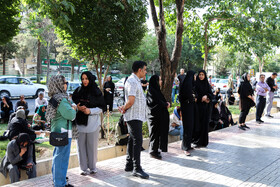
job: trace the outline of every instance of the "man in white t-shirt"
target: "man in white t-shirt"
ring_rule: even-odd
[[[134,61],[132,68],[133,72],[126,81],[125,86],[125,104],[118,109],[124,114],[124,119],[127,123],[129,136],[127,147],[127,155],[126,162],[125,171],[133,171],[133,175],[144,179],[148,179],[149,175],[142,170],[140,162],[141,149],[143,140],[142,135],[142,125],[145,120],[146,122],[146,99],[142,87],[140,78],[144,78],[147,72],[146,69],[147,64],[142,61]]]

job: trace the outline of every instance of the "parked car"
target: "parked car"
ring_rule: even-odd
[[[21,95],[27,96],[25,97],[31,96],[35,98],[37,97],[39,92],[43,92],[47,90],[47,86],[40,84],[35,84],[31,82],[31,81],[27,79],[22,77],[10,76],[1,76],[0,79],[0,96],[1,98],[5,96],[14,97],[18,97]]]
[[[221,92],[222,93],[226,93],[226,92],[228,89],[228,79],[221,79],[218,81],[219,82],[215,84],[215,89],[218,88],[220,88]]]
[[[280,99],[280,82],[277,82],[278,89],[274,92],[274,96],[279,97]]]
[[[218,83],[220,79],[218,78],[212,78],[211,80],[211,84],[212,88],[215,88],[217,83]]]
[[[118,82],[115,83],[115,89],[120,91],[121,89],[121,92],[124,88],[124,84],[125,78],[120,79]]]
[[[69,94],[73,94],[73,93],[77,87],[78,88],[80,85],[81,87],[81,82],[70,82],[68,81],[67,93]]]

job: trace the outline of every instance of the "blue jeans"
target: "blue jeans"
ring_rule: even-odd
[[[69,142],[68,145],[64,146],[56,146],[53,152],[53,159],[52,168],[53,182],[55,187],[64,187],[66,184],[66,177],[68,166],[70,154],[71,142],[72,138],[68,138]]]
[[[178,89],[176,88],[177,89],[172,88],[172,103],[174,103],[175,95],[178,94]],[[177,95],[176,102],[178,102],[178,97]]]
[[[183,127],[184,126],[180,125],[176,127],[175,128],[175,129],[169,132],[169,135],[173,136],[177,136],[180,135],[180,140],[184,139],[183,138]]]

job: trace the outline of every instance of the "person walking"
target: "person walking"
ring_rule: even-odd
[[[197,147],[205,147],[208,145],[209,141],[208,133],[209,129],[209,123],[211,118],[212,110],[212,103],[213,97],[214,97],[212,92],[211,87],[208,81],[206,72],[204,70],[200,70],[196,78],[195,89],[195,91],[197,95],[197,100],[196,105],[197,103],[198,118],[197,116],[198,121],[197,128],[196,126],[194,137],[194,145],[195,143]]]
[[[96,78],[91,72],[87,71],[81,74],[82,85],[75,90],[73,94],[72,98],[74,102],[77,106],[78,112],[77,111],[76,121],[78,132],[77,144],[78,146],[78,157],[81,171],[81,175],[96,174],[97,170],[96,166],[98,149],[98,140],[101,123],[101,119],[100,115],[102,111],[106,109],[104,98],[101,91],[95,82]]]
[[[194,149],[191,146],[194,124],[194,119],[195,115],[194,110],[195,99],[194,82],[194,78],[195,72],[193,71],[188,71],[186,76],[181,85],[179,94],[179,98],[181,106],[182,115],[183,129],[183,138],[182,142],[181,147],[187,157],[191,155],[190,150]],[[207,78],[206,80],[209,85]]]
[[[254,92],[250,83],[250,74],[246,73],[242,75],[239,88],[238,91],[239,96],[240,94],[240,107],[241,111],[239,117],[239,123],[238,128],[240,128],[242,130],[251,129],[245,124],[246,118],[247,116],[251,107],[255,106],[255,104],[253,94]]]
[[[124,114],[124,119],[127,123],[128,127],[129,137],[127,148],[127,153],[125,171],[130,172],[128,171],[133,171],[133,176],[140,177],[144,179],[148,179],[149,175],[145,172],[143,170],[141,166],[141,158],[140,160],[141,153],[141,149],[143,140],[142,135],[142,127],[143,121],[146,121],[146,99],[142,88],[140,79],[144,77],[147,73],[146,69],[147,65],[144,61],[135,61],[132,67],[133,73],[130,75],[125,84],[125,104],[118,109]]]
[[[110,75],[109,77],[108,75],[107,80],[104,85],[104,97],[106,105],[109,105],[109,111],[112,112],[113,108],[113,103],[114,95],[115,85],[112,81],[112,77]]]
[[[53,153],[52,173],[53,177],[53,183],[55,187],[62,187],[66,186],[71,187],[71,184],[67,184],[66,177],[69,161],[71,144],[72,136],[72,122],[76,116],[76,108],[71,106],[70,102],[68,100],[68,96],[66,92],[67,88],[68,82],[66,82],[65,77],[61,75],[55,75],[50,78],[48,86],[49,93],[48,94],[51,98],[48,104],[46,112],[46,118],[47,122],[51,124],[51,132],[55,132],[59,133],[68,132],[68,144],[64,146],[55,146]]]
[[[149,150],[150,156],[157,159],[161,159],[162,157],[160,152],[159,149],[163,152],[167,152],[168,141],[169,121],[169,117],[168,108],[170,107],[170,103],[166,101],[166,100],[160,89],[162,82],[161,78],[157,75],[154,75],[150,78],[149,83],[149,87],[147,95],[147,105],[149,109],[148,116],[149,135],[150,137]]]
[[[186,75],[185,76],[185,71],[182,67],[180,70],[180,75],[177,76],[179,77],[177,77],[179,81],[179,84],[180,86],[183,81]]]
[[[267,78],[266,82],[270,88],[270,91],[268,93],[267,102],[266,111],[266,115],[264,115],[270,118],[272,118],[274,117],[270,114],[273,102],[274,97],[274,93],[277,89],[277,85],[275,83],[275,78],[277,77],[277,73],[274,72],[271,76]]]
[[[257,99],[256,100],[256,122],[260,124],[260,123],[264,123],[263,119],[262,121],[261,119],[266,103],[266,99],[267,91],[268,93],[271,89],[267,84],[265,81],[265,75],[263,74],[261,74],[259,79],[261,80],[257,83],[256,88]]]

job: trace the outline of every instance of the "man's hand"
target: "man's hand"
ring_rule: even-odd
[[[266,92],[269,90],[267,88],[263,88],[265,89],[265,93]]]
[[[25,148],[21,148],[20,156],[22,157],[25,153],[27,151],[27,147],[23,147]]]
[[[219,122],[222,124],[223,124],[223,122],[220,118]]]
[[[124,114],[126,111],[124,109],[125,106],[123,106],[125,105],[121,106],[117,109],[121,112],[120,113]]]

